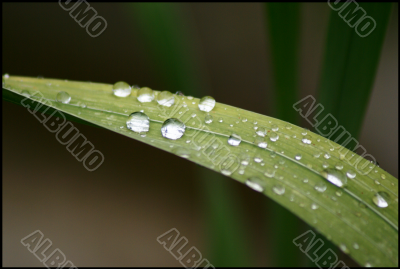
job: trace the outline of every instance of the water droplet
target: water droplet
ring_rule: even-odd
[[[325,153],[324,156],[324,158],[328,159],[332,156],[328,153]]]
[[[130,95],[132,89],[130,85],[125,82],[121,81],[116,83],[115,83],[112,88],[113,94],[118,97],[126,97]]]
[[[241,141],[241,137],[239,135],[233,134],[228,138],[228,144],[229,144],[233,146],[237,146],[239,145]]]
[[[271,127],[272,131],[276,132],[277,131],[279,130],[279,127],[275,124],[274,123]]]
[[[308,183],[308,179],[306,177],[304,180],[303,178],[303,183]]]
[[[328,168],[329,166],[330,165],[326,162],[323,162],[322,167],[324,168]]]
[[[164,106],[169,107],[173,105],[175,101],[175,97],[171,92],[167,91],[161,91],[157,96],[157,100],[156,100],[158,104]]]
[[[239,157],[240,161],[241,159],[241,164],[247,166],[249,164],[250,160],[250,156],[244,153],[242,153]]]
[[[29,91],[27,90],[23,90],[21,91],[21,95],[22,95],[26,97],[30,97],[31,96]]]
[[[271,168],[267,168],[264,174],[266,176],[271,178],[274,177],[275,173],[275,170]]]
[[[81,108],[86,108],[87,107],[86,104],[82,103],[80,105]]]
[[[265,128],[261,127],[259,127],[256,132],[256,134],[262,137],[266,137],[265,136],[267,132]]]
[[[314,189],[320,192],[324,192],[326,189],[326,184],[321,182],[322,183],[319,183],[315,184],[315,185]]]
[[[368,267],[372,267],[372,264],[368,262],[363,266]]]
[[[386,179],[386,176],[383,174],[381,174],[381,178],[384,179]]]
[[[342,192],[340,191],[336,191],[336,195],[340,197],[342,194]]]
[[[313,156],[316,158],[319,158],[321,153],[319,152],[317,154],[316,152]]]
[[[205,118],[205,123],[208,124],[212,123],[213,119],[213,116],[211,115],[206,115]]]
[[[215,106],[216,101],[215,100],[213,97],[209,96],[204,96],[204,97],[200,99],[198,106],[201,111],[210,112]]]
[[[62,91],[58,93],[56,99],[57,101],[62,103],[67,104],[70,102],[71,98],[71,96],[66,92]]]
[[[191,96],[187,96],[187,99],[192,100],[194,98]]]
[[[389,205],[390,201],[390,197],[388,193],[386,192],[380,191],[382,192],[377,192],[374,196],[372,200],[377,206],[381,208],[385,208]]]
[[[9,73],[8,75],[7,73],[3,75],[3,77],[4,79],[8,79],[9,77]]]
[[[267,147],[267,143],[263,137],[256,137],[254,141],[254,145],[255,143],[258,147],[262,148],[266,148]]]
[[[184,123],[178,119],[174,118],[170,118],[165,121],[162,126],[161,129],[162,136],[169,139],[174,140],[181,138],[185,132],[186,127]]]
[[[143,103],[147,102],[150,102],[154,100],[154,94],[153,90],[147,87],[142,87],[137,93],[137,97],[138,101]]]
[[[373,181],[376,183],[374,184],[380,185],[380,182],[377,180]]]
[[[311,144],[311,136],[309,135],[304,135],[302,139],[302,142],[306,144]]]
[[[243,117],[242,122],[247,122],[247,120],[248,119],[244,118]]]
[[[285,128],[289,130],[292,129],[292,126],[289,124],[288,124],[284,127],[287,127]]]
[[[301,133],[303,134],[301,135],[307,135],[307,134],[309,130],[305,128],[304,128]]]
[[[131,114],[126,122],[126,124],[127,128],[133,131],[138,133],[147,132],[149,131],[149,126],[150,124],[149,117],[145,114],[141,112],[135,112]]]
[[[296,160],[301,160],[302,156],[301,154],[296,154],[295,157]]]
[[[339,187],[344,187],[347,183],[347,179],[343,172],[339,170],[329,168],[324,170],[321,173],[321,175],[331,183]]]
[[[258,154],[254,157],[254,161],[258,163],[261,163],[263,160],[262,156],[259,154]]]
[[[273,192],[279,195],[283,195],[285,192],[285,187],[280,185],[277,185],[272,188]]]
[[[356,173],[354,171],[350,170],[349,171],[348,170],[346,174],[348,178],[352,179],[356,177]]]
[[[339,247],[343,252],[347,254],[348,252],[349,254],[349,251],[346,245],[342,243],[342,244],[339,245]]]
[[[174,153],[179,156],[183,158],[189,158],[190,156],[190,151],[184,148],[175,148],[177,149],[173,150]]]
[[[264,181],[257,177],[252,177],[246,180],[246,185],[254,190],[258,192],[260,192],[264,191],[266,184]]]
[[[217,120],[221,123],[223,122],[223,118],[221,117]]]
[[[335,166],[336,169],[341,170],[343,169],[343,165],[341,163],[337,163]]]
[[[356,243],[354,243],[353,246],[354,249],[359,249],[359,245]]]
[[[311,209],[314,210],[318,209],[319,207],[317,204],[313,203],[311,205]]]
[[[278,140],[279,139],[279,135],[277,133],[273,132],[270,132],[272,133],[268,136],[270,136],[270,140],[274,142]]]

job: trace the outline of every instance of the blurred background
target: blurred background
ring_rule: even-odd
[[[157,237],[174,227],[214,265],[241,266],[267,266],[280,265],[275,258],[274,249],[281,244],[296,257],[291,265],[307,265],[307,258],[284,236],[279,244],[274,238],[275,230],[270,212],[275,205],[264,196],[227,177],[209,171],[179,157],[109,131],[73,123],[105,156],[105,161],[97,171],[89,172],[35,118],[22,107],[3,101],[3,266],[42,266],[38,259],[19,243],[21,239],[38,229],[77,266],[181,266],[179,262],[156,241]],[[107,28],[99,37],[93,38],[56,3],[3,3],[3,54],[2,73],[18,76],[27,76],[98,82],[112,84],[121,80],[133,84],[196,96],[211,95],[219,102],[275,117],[276,105],[273,87],[270,41],[264,3],[183,3],[165,4],[89,3],[107,22]],[[384,169],[398,178],[398,15],[396,3],[391,12],[374,83],[360,134],[359,141]],[[302,3],[300,7],[300,28],[298,52],[298,100],[310,94],[316,96],[323,60],[330,10],[326,3]],[[294,235],[300,235],[309,228],[294,216],[296,223],[287,223],[284,229],[295,230]],[[348,267],[356,266],[356,262],[341,254]]]

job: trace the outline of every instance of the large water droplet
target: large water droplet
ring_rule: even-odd
[[[154,100],[154,95],[153,90],[147,87],[142,87],[137,93],[137,97],[138,101],[143,102],[141,103],[150,102]]]
[[[246,180],[246,185],[254,190],[258,192],[260,192],[264,191],[266,185],[265,181],[264,181],[257,177],[252,177]]]
[[[213,116],[211,115],[206,115],[205,118],[205,123],[208,124],[212,123],[213,119]]]
[[[311,144],[311,136],[309,135],[304,135],[302,139],[302,142],[306,144]]]
[[[210,112],[215,106],[216,101],[215,100],[213,97],[209,96],[204,96],[206,97],[201,98],[199,102],[198,106],[201,111]]]
[[[170,118],[165,121],[162,126],[161,129],[162,136],[169,139],[174,140],[181,138],[185,132],[186,127],[184,123],[178,119],[174,118]]]
[[[256,134],[262,137],[265,137],[267,131],[266,130],[264,127],[259,127],[257,131],[256,130]]]
[[[259,147],[261,148],[265,148],[267,147],[267,143],[263,137],[256,137],[254,143],[255,144]]]
[[[279,195],[283,195],[285,192],[285,187],[280,185],[276,185],[278,186],[275,186],[272,188],[273,192]]]
[[[131,114],[126,122],[127,128],[135,132],[139,133],[148,132],[150,123],[149,118],[147,115],[141,112],[135,112]]]
[[[321,175],[331,183],[339,187],[344,187],[347,183],[347,179],[343,172],[339,170],[329,168],[324,170],[321,173]]]
[[[390,197],[388,193],[386,192],[381,191],[376,193],[373,198],[373,202],[379,207],[382,208],[384,208],[388,206],[390,202]]]
[[[233,146],[237,146],[239,145],[241,141],[241,137],[240,136],[236,134],[232,134],[228,139],[228,144],[229,144]]]
[[[167,91],[161,91],[157,96],[157,100],[158,104],[168,107],[169,107],[173,105],[175,101],[175,97],[171,92]]]
[[[314,188],[316,188],[314,189],[320,192],[324,192],[326,189],[326,184],[321,182],[322,183],[317,183]]]
[[[58,93],[56,99],[57,101],[62,103],[67,104],[70,102],[71,98],[71,96],[66,92],[62,91]]]
[[[130,85],[125,82],[121,81],[116,83],[115,83],[112,88],[113,94],[118,97],[126,97],[130,95],[132,89]]]
[[[279,135],[277,133],[273,132],[271,132],[271,134],[269,136],[271,141],[275,142],[276,141],[279,139]]]

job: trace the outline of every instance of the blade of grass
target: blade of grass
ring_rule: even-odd
[[[298,124],[298,115],[295,110],[290,109],[297,99],[298,91],[298,54],[299,42],[300,20],[300,3],[266,3],[265,7],[271,47],[271,56],[272,60],[276,108],[276,117],[294,124]],[[295,245],[290,242],[300,234],[299,228],[300,224],[299,220],[287,210],[275,202],[269,202],[267,205],[270,211],[268,232],[270,239],[269,241],[273,247],[272,266],[297,266],[300,253]],[[288,232],[287,226],[291,227]]]
[[[17,101],[24,99],[25,103],[35,107],[35,103],[41,103],[44,108],[48,106],[109,130],[137,140],[185,158],[243,183],[254,177],[258,177],[261,192],[297,215],[337,245],[346,246],[350,256],[361,265],[384,266],[398,266],[398,180],[379,167],[374,167],[374,172],[365,175],[357,173],[355,178],[351,179],[345,187],[341,188],[329,183],[320,173],[323,172],[322,163],[326,162],[331,168],[340,163],[345,171],[353,169],[346,161],[341,159],[339,152],[344,148],[333,142],[328,143],[324,138],[310,131],[312,144],[301,143],[302,128],[277,119],[223,104],[217,103],[211,113],[215,119],[223,118],[223,122],[214,121],[209,125],[204,125],[204,117],[208,114],[198,109],[199,98],[190,99],[180,96],[175,96],[175,104],[169,108],[160,106],[155,102],[141,103],[135,98],[138,90],[133,90],[131,96],[124,98],[118,98],[112,94],[112,85],[96,83],[89,83],[50,79],[42,79],[23,77],[3,76],[3,99]],[[120,126],[125,126],[129,113],[144,110],[151,120],[150,128],[145,137]],[[275,123],[279,128],[278,133],[280,138],[272,143],[269,139],[267,149],[260,148],[251,141],[254,131],[254,121],[270,130]],[[176,140],[170,140],[163,137],[160,131],[163,121],[176,116],[186,123],[189,118],[183,138]],[[251,161],[246,167],[239,169],[240,163],[236,157],[244,153],[251,155],[260,154],[264,161],[265,167]],[[379,191],[386,191],[390,197],[389,206],[385,208],[377,207],[372,198]],[[212,150],[213,141],[220,141],[230,153],[225,159]],[[236,147],[228,145],[227,138],[233,132],[243,137],[240,145]],[[73,99],[67,104],[54,101],[60,91],[67,91]],[[35,99],[35,95],[25,99],[23,91],[40,92],[44,98]],[[322,193],[314,190],[315,184],[326,184],[326,190]],[[313,157],[318,153],[330,153],[331,157],[327,159]],[[299,153],[303,154],[301,160],[297,160],[293,157]],[[225,162],[229,156],[233,156],[228,166]],[[265,173],[268,169],[274,169],[274,174]],[[245,122],[238,121],[244,116],[249,120]],[[84,108],[78,105],[82,103],[87,104]],[[307,184],[303,182],[304,177],[308,179]],[[193,142],[185,143],[188,138]],[[382,184],[376,185],[377,179]],[[352,248],[356,243],[359,248]],[[192,120],[198,123],[192,125]],[[330,150],[333,145],[335,151]],[[229,126],[235,124],[234,128]]]
[[[173,92],[180,91],[188,95],[200,96],[211,94],[204,89],[210,89],[205,84],[205,76],[201,74],[201,64],[198,56],[195,52],[193,43],[194,37],[183,14],[182,5],[175,3],[134,3],[129,5],[128,12],[133,10],[135,21],[140,27],[143,37],[139,38],[144,42],[158,69],[158,73],[164,89]],[[239,211],[232,211],[230,207],[238,202],[228,188],[228,182],[221,175],[198,166],[196,174],[200,177],[200,183],[204,185],[203,190],[208,194],[207,202],[203,204],[209,221],[205,222],[209,231],[208,242],[211,252],[208,256],[213,258],[214,266],[249,266],[249,255],[247,251],[243,251],[243,246],[246,245],[245,232],[241,224],[243,214]],[[210,185],[209,178],[213,178],[214,182]],[[227,231],[232,232],[227,235]],[[129,12],[129,16],[133,15]]]
[[[339,15],[337,11],[331,11],[326,47],[325,56],[319,89],[318,90],[318,101],[323,105],[325,109],[317,118],[319,122],[324,116],[330,113],[337,119],[338,125],[342,125],[356,140],[359,137],[362,125],[376,73],[377,68],[391,10],[391,3],[359,3],[360,7],[364,8],[367,15],[372,17],[376,22],[376,27],[371,34],[365,37],[361,37],[356,33],[355,29],[350,27]],[[349,118],[349,112],[347,108],[352,106],[352,114]],[[355,146],[350,143],[348,147]]]

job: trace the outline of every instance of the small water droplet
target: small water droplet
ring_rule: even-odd
[[[243,154],[240,154],[239,159],[241,160],[241,164],[247,166],[249,164],[250,160],[250,156],[245,153],[241,153]]]
[[[311,136],[309,135],[304,135],[302,139],[302,142],[306,144],[311,144]]]
[[[311,205],[311,209],[314,210],[318,209],[319,207],[317,204],[313,203]]]
[[[254,160],[255,162],[260,163],[264,160],[263,159],[261,155],[260,154],[256,154],[258,155],[255,155]]]
[[[296,160],[301,160],[302,156],[301,154],[296,154],[295,157]]]
[[[273,132],[271,132],[271,134],[269,136],[271,141],[275,142],[279,139],[279,135],[277,133]]]
[[[367,264],[366,262],[364,266],[367,267],[372,267],[372,264],[369,262],[367,262]]]
[[[267,147],[267,143],[263,137],[256,137],[254,141],[254,144],[261,148],[265,148]]]
[[[353,246],[354,249],[359,249],[359,245],[356,243],[354,243]]]
[[[273,192],[277,194],[278,195],[283,195],[285,192],[285,187],[280,185],[277,185],[272,188]]]
[[[215,106],[216,102],[214,98],[210,96],[204,96],[204,97],[200,99],[198,106],[201,111],[210,112]]]
[[[325,159],[328,159],[332,156],[328,153],[325,153],[324,156]]]
[[[29,91],[27,90],[23,90],[21,91],[21,95],[22,95],[26,97],[30,97],[31,96]]]
[[[285,128],[289,130],[292,129],[292,126],[289,124],[288,124],[284,127],[287,127]]]
[[[223,122],[223,118],[221,117],[217,120],[221,123]]]
[[[211,115],[206,115],[205,118],[205,123],[208,124],[212,123],[213,119],[213,116]]]
[[[246,185],[254,190],[258,192],[263,192],[265,188],[266,184],[265,181],[264,181],[257,177],[252,177],[246,180]]]
[[[386,178],[385,174],[381,174],[381,178],[383,179],[387,179]]]
[[[67,104],[70,102],[71,98],[71,96],[66,92],[62,91],[58,93],[56,99],[57,101],[62,103]]]
[[[388,193],[386,192],[380,191],[375,194],[372,200],[378,207],[383,208],[389,207],[388,206],[390,202],[390,197]]]
[[[175,148],[177,149],[173,150],[174,153],[179,156],[183,158],[189,158],[190,156],[190,151],[184,148]]]
[[[303,183],[308,183],[308,179],[306,177],[304,180],[303,178]]]
[[[247,118],[243,118],[242,121],[243,122],[247,122]]]
[[[275,124],[274,123],[271,127],[272,131],[277,132],[279,129],[279,127]]]
[[[270,178],[274,177],[275,173],[275,170],[271,168],[267,168],[264,174],[266,176]]]
[[[133,131],[138,133],[147,132],[149,131],[149,126],[150,124],[149,117],[145,114],[141,112],[135,112],[131,114],[126,122],[126,124],[127,128]]]
[[[184,123],[178,119],[174,118],[170,118],[165,121],[162,126],[161,129],[162,136],[169,139],[174,140],[181,138],[185,132],[186,127]]]
[[[326,162],[323,162],[322,167],[324,168],[328,168],[329,166],[330,165]]]
[[[326,184],[321,182],[322,183],[319,183],[315,184],[314,189],[320,192],[324,192],[325,191],[327,187],[326,188]]]
[[[305,128],[304,128],[301,133],[303,134],[301,135],[307,135],[307,134],[309,130]]]
[[[183,92],[179,91],[178,90],[175,94],[180,96],[184,96]]]
[[[232,134],[228,139],[228,144],[229,144],[233,146],[237,146],[239,145],[241,141],[241,137],[240,136],[236,134]]]
[[[342,192],[340,191],[336,191],[336,195],[340,197],[342,194]]]
[[[116,83],[115,83],[112,88],[113,94],[118,97],[126,97],[130,95],[132,89],[130,85],[125,82],[121,81]]]
[[[348,170],[346,174],[348,178],[353,179],[356,177],[356,173],[354,171],[350,170]]]
[[[157,95],[157,99],[156,100],[158,104],[164,106],[169,107],[173,105],[175,101],[175,97],[171,92],[167,91],[162,91]]]
[[[260,127],[257,129],[257,126],[253,127],[257,130],[256,132],[256,134],[262,137],[266,137],[265,136],[267,132],[265,128],[264,127]]]
[[[313,156],[316,158],[319,158],[321,154],[319,151],[317,154],[316,152]]]
[[[142,87],[137,93],[137,97],[138,101],[143,103],[148,102],[150,102],[154,100],[154,94],[153,90],[147,87]]]
[[[342,188],[342,187],[346,186],[347,182],[347,179],[343,172],[339,170],[329,168],[324,170],[321,173],[321,175],[331,183],[337,186]]]
[[[194,98],[191,96],[187,96],[187,99],[192,100]]]
[[[336,169],[338,170],[342,170],[343,169],[343,165],[341,163],[337,163],[335,166]]]

